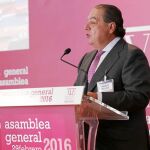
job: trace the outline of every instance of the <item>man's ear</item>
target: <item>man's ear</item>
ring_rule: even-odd
[[[116,28],[116,23],[114,22],[110,22],[109,25],[109,30],[110,34],[113,34],[115,32]]]

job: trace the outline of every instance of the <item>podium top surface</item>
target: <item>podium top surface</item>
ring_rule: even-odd
[[[82,104],[81,105],[76,107],[77,114],[78,118],[85,119],[83,118],[88,119],[86,118],[90,119],[95,118],[106,120],[127,120],[129,119],[129,115],[128,117],[127,112],[123,112],[119,111],[116,109],[108,105],[107,105],[100,101],[91,97],[89,97],[88,100],[83,100]]]

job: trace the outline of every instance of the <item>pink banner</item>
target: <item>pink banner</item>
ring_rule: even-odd
[[[66,107],[60,106],[52,106],[50,107],[22,107],[4,108],[0,108],[0,121],[1,119],[0,126],[0,150],[50,150],[48,149],[55,150],[76,150],[77,148],[77,137],[76,133],[77,133],[74,110],[74,106],[64,106]],[[70,125],[67,124],[69,123]]]

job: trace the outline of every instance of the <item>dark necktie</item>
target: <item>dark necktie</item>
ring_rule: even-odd
[[[99,62],[100,58],[104,52],[105,51],[98,51],[89,69],[88,74],[88,82],[90,83],[91,80],[96,70],[96,68]]]

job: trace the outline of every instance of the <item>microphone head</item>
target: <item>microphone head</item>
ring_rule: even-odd
[[[68,54],[72,51],[70,50],[72,49],[68,48],[64,51],[64,55]]]

